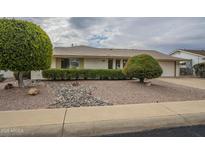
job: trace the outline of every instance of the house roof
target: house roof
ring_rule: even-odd
[[[199,50],[185,49],[181,49],[174,51],[172,54],[178,51],[183,51],[191,53],[196,54],[203,56],[205,56],[205,50]]]
[[[156,59],[161,60],[168,60],[173,61],[182,60],[184,59],[174,57],[169,55],[164,54],[154,50],[147,50],[129,49],[121,49],[103,48],[97,48],[86,46],[76,46],[72,47],[55,47],[54,50],[54,54],[53,52],[54,57],[80,57],[78,58],[85,57],[90,57],[115,58],[129,58],[129,57],[141,54],[148,54],[152,56]]]

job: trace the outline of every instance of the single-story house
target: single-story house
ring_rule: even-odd
[[[157,59],[159,63],[163,70],[162,78],[163,77],[175,77],[179,76],[179,64],[183,59],[181,58],[188,58],[186,57],[176,57],[170,55],[164,54],[154,50],[148,50],[128,49],[124,49],[102,48],[97,48],[86,46],[74,46],[72,47],[56,47],[54,48],[52,61],[51,68],[64,68],[97,69],[122,69],[125,65],[128,59],[133,56],[141,54],[146,54],[150,55],[156,59]],[[42,79],[42,76],[41,71],[32,71],[31,74],[31,78],[34,79]],[[0,74],[4,74],[5,77],[10,78],[8,77],[13,77],[13,73],[10,71],[1,71]]]
[[[53,56],[51,68],[70,68],[91,69],[122,69],[125,65],[128,59],[129,58],[136,55],[143,54],[148,54],[152,56],[160,62],[158,63],[162,66],[163,72],[162,76],[165,77],[175,77],[179,76],[179,61],[183,60],[180,58],[178,58],[158,52],[159,51],[149,50],[145,50],[127,49],[123,49],[101,48],[96,48],[85,46],[75,46],[71,47],[55,47],[53,52]],[[31,75],[32,79],[38,79],[42,78],[41,73],[39,72],[32,72]]]

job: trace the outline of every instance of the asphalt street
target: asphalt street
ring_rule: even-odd
[[[114,134],[108,135],[104,135],[104,137],[205,137],[205,125],[199,125],[195,126],[179,127],[174,128],[158,129],[148,131],[132,133]]]

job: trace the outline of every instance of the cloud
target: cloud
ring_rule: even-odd
[[[91,17],[77,17],[75,18],[71,18],[70,22],[73,27],[73,28],[77,28],[77,29],[81,30],[92,27],[93,26],[98,24],[102,24],[103,22],[103,18]]]
[[[125,48],[152,49],[159,50],[167,53],[178,48],[205,49],[205,29],[204,31],[205,23],[205,18],[138,18],[108,18],[78,17],[73,18],[23,18],[21,19],[32,21],[37,24],[41,26],[49,35],[51,39],[55,46],[69,46],[73,43],[77,45],[88,45],[96,47]]]

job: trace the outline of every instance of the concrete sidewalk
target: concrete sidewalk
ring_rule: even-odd
[[[194,125],[205,124],[205,99],[200,101],[172,102],[162,103],[158,103],[123,105],[108,106],[96,107],[89,107],[53,109],[28,110],[20,111],[4,111],[0,112],[0,136],[97,136],[117,133],[136,132],[160,128],[165,128],[181,126],[189,126]]]

